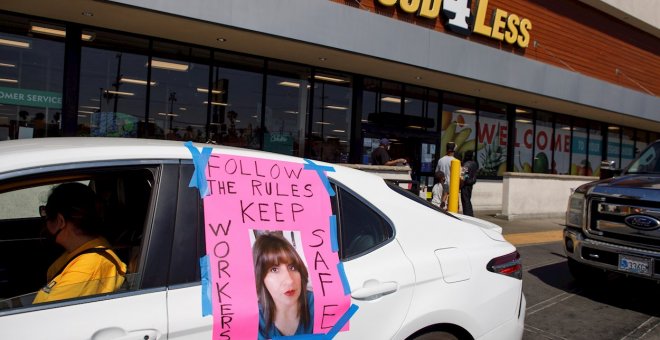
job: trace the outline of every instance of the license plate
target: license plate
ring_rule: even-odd
[[[645,258],[635,257],[627,255],[619,255],[619,261],[618,268],[623,271],[637,274],[647,276],[651,276],[651,259]]]

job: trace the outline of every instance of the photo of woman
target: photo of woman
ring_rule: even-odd
[[[313,293],[307,290],[308,282],[308,271],[304,262],[289,241],[277,233],[259,233],[253,245],[253,257],[255,272],[255,279],[259,305],[259,339],[270,339],[277,336],[287,336],[313,333],[314,311],[314,302]]]

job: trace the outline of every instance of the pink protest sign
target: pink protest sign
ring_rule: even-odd
[[[213,320],[213,339],[264,339],[280,336],[306,334],[326,334],[336,325],[336,329],[348,330],[340,318],[349,310],[350,298],[345,293],[343,274],[337,253],[332,250],[331,243],[336,242],[336,232],[331,226],[333,219],[328,188],[319,171],[305,169],[304,164],[213,153],[205,170],[208,188],[204,203],[206,249],[210,262]],[[277,317],[293,310],[299,319],[287,322],[276,321]]]

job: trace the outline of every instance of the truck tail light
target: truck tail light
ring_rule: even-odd
[[[522,265],[520,259],[520,255],[518,251],[515,251],[509,254],[494,258],[487,263],[487,270],[491,272],[513,277],[518,279],[522,279]]]

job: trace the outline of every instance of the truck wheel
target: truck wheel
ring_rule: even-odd
[[[598,268],[595,268],[578,262],[572,258],[568,258],[567,261],[569,271],[575,280],[579,283],[594,283],[605,280],[607,276],[607,272]]]
[[[435,331],[427,333],[426,333],[414,338],[414,340],[458,340],[458,337],[450,333],[442,331]]]

